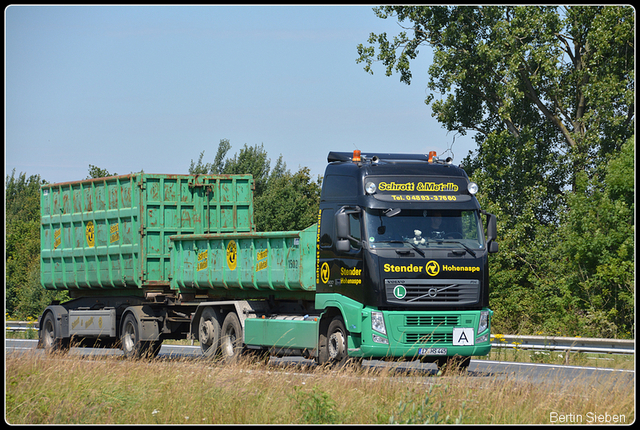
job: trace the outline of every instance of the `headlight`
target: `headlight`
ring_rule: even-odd
[[[382,312],[377,312],[375,311],[371,313],[371,325],[373,330],[385,335],[387,334],[386,332],[386,328]]]
[[[477,333],[479,334],[486,330],[488,328],[489,320],[489,311],[481,311]]]
[[[368,194],[372,194],[376,192],[377,187],[375,183],[371,182],[367,182],[365,186],[365,190]]]
[[[476,183],[472,182],[470,182],[467,187],[468,191],[471,195],[475,195],[478,191],[478,186]]]

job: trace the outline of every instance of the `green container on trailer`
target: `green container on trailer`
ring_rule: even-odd
[[[315,295],[316,277],[316,255],[317,225],[315,224],[302,231],[173,236],[172,275],[171,288],[184,293],[205,290],[209,296],[228,299],[259,298],[274,296],[281,298],[313,299]]]
[[[41,284],[48,289],[131,289],[170,285],[170,236],[180,234],[233,233],[254,231],[253,220],[253,180],[251,175],[165,175],[139,173],[134,174],[41,186]]]

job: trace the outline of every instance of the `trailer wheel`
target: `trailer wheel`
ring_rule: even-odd
[[[206,307],[203,311],[199,323],[198,337],[203,355],[207,357],[213,357],[216,355],[220,345],[220,332],[221,330],[218,313],[211,307]]]
[[[126,358],[153,358],[157,356],[160,350],[163,341],[141,341],[140,337],[138,321],[133,313],[128,313],[125,317],[123,321],[121,333],[121,348],[123,351]]]
[[[223,357],[226,362],[235,362],[241,354],[243,349],[243,337],[241,324],[235,312],[229,312],[226,316],[223,322],[221,331],[220,346]]]
[[[331,364],[343,365],[348,360],[347,345],[347,332],[342,317],[338,316],[333,318],[333,319],[329,325],[327,333],[327,344],[328,362]]]
[[[54,316],[52,312],[47,312],[43,320],[40,330],[40,342],[46,353],[50,354],[58,352],[64,353],[68,351],[68,341],[56,337],[56,325]]]

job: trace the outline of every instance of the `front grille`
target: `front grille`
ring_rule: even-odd
[[[430,315],[406,315],[405,325],[410,326],[457,326],[459,323],[459,317],[456,315],[439,316],[437,315],[434,316]]]
[[[440,279],[436,280],[428,279],[385,279],[386,298],[388,303],[392,304],[413,305],[440,305],[444,306],[449,305],[471,305],[479,303],[480,291],[480,281],[469,279]]]
[[[453,337],[452,333],[405,333],[404,338],[404,343],[412,344],[421,343],[445,343],[449,344],[452,343]]]

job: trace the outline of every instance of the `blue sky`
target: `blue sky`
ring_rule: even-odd
[[[476,147],[471,137],[448,134],[433,117],[424,100],[427,93],[427,70],[431,62],[431,52],[426,46],[412,64],[413,82],[409,86],[400,82],[398,74],[386,78],[382,64],[375,64],[373,77],[356,63],[358,43],[365,43],[371,32],[395,35],[400,29],[396,20],[376,18],[371,6],[227,6],[141,7],[11,6],[5,9],[5,172],[38,174],[50,183],[86,179],[90,163],[121,175],[143,170],[148,173],[188,173],[189,164],[204,150],[206,163],[213,161],[220,139],[230,139],[232,156],[244,146],[264,145],[273,166],[280,153],[292,172],[306,165],[314,176],[323,174],[329,150],[342,151],[426,153],[432,149],[442,154],[451,144],[457,163]]]

